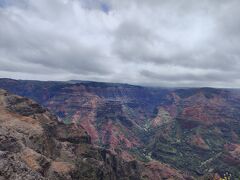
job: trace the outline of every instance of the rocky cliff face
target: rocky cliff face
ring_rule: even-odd
[[[239,104],[240,100],[240,90],[204,88],[175,89],[157,88],[150,88],[120,84],[114,84],[87,82],[76,83],[58,82],[20,81],[5,79],[0,79],[0,86],[12,92],[35,100],[49,109],[58,116],[64,127],[67,123],[69,126],[78,127],[87,133],[91,138],[92,144],[108,149],[108,151],[127,162],[136,160],[143,162],[150,162],[146,166],[156,170],[160,166],[155,162],[161,162],[188,173],[198,178],[209,175],[223,176],[224,173],[229,172],[237,179],[240,175],[240,157],[238,151],[240,143],[240,108]]]
[[[115,84],[93,83],[73,84],[69,84],[65,82],[48,82],[26,81],[19,81],[4,79],[0,83],[0,87],[4,88],[11,92],[33,99],[44,106],[48,108],[58,116],[66,124],[71,123],[80,124],[87,132],[91,137],[94,143],[106,146],[115,151],[117,147],[122,148],[128,148],[140,145],[141,143],[136,133],[140,134],[148,118],[151,118],[153,112],[157,104],[170,101],[163,95],[168,91],[164,90],[160,92],[155,90],[151,91],[145,88],[127,85]]]
[[[169,119],[169,123],[161,124],[149,129],[148,139],[154,139],[154,142],[150,144],[147,151],[153,158],[169,164],[175,164],[174,166],[179,169],[186,169],[197,176],[202,176],[206,174],[213,173],[223,174],[230,171],[237,178],[239,177],[240,163],[232,164],[232,162],[236,162],[240,156],[235,156],[234,161],[231,151],[225,148],[230,146],[235,147],[231,150],[236,153],[237,149],[237,144],[239,144],[239,129],[240,125],[239,112],[239,100],[239,92],[237,93],[227,90],[217,90],[207,89],[203,89],[191,95],[179,93],[178,91],[174,92],[174,96],[178,96],[178,101],[174,102],[178,112],[171,115],[171,111],[166,106],[165,109],[168,113],[161,113],[164,118],[157,114],[157,117],[164,122],[163,119]],[[187,89],[184,93],[189,93]],[[170,114],[172,118],[169,118],[168,114]]]
[[[0,89],[0,179],[19,180],[34,180],[38,179],[65,180],[83,179],[90,180],[94,179],[98,180],[137,179],[177,179],[182,180],[188,178],[181,172],[161,163],[152,161],[147,163],[140,162],[136,160],[131,160],[127,161],[111,151],[93,144],[90,137],[81,125],[74,123],[67,125],[58,121],[57,117],[53,115],[46,109],[42,107],[33,101],[19,96],[10,94],[5,91]]]

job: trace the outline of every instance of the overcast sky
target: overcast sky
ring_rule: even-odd
[[[68,80],[72,79],[129,83],[134,84],[158,86],[200,86],[223,87],[240,87],[240,0],[234,0],[0,0],[0,77],[23,79],[56,80]]]

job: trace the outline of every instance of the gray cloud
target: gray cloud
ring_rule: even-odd
[[[202,74],[187,73],[179,74],[173,74],[169,75],[147,71],[146,70],[139,73],[144,77],[145,77],[158,80],[159,81],[169,81],[175,83],[173,82],[185,81],[185,80],[193,82],[205,82],[207,81],[211,83],[219,82],[223,82],[222,83],[229,80],[230,78],[231,82],[233,82],[237,79],[239,79],[235,76],[238,74],[229,72],[222,74],[222,72],[210,72]]]
[[[165,86],[205,86],[228,87],[240,87],[240,13],[238,9],[240,2],[236,0],[204,0],[200,1],[178,0],[159,1],[155,0],[134,0],[130,1],[124,0],[119,1],[111,0],[91,0],[87,1],[79,0],[24,0],[20,1],[14,0],[0,0],[0,76],[5,77],[31,79],[52,80],[85,79],[92,80],[130,83],[137,84]]]

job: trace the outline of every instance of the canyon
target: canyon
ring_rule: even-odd
[[[1,149],[0,158],[12,168],[24,167],[30,179],[36,177],[55,179],[176,179],[207,179],[220,178],[227,172],[237,180],[240,176],[240,89],[192,88],[167,88],[135,86],[127,84],[107,83],[83,81],[30,81],[7,79],[0,79],[1,94]],[[13,176],[8,170],[4,170],[5,174],[0,172],[0,176]],[[1,172],[5,165],[0,166]]]

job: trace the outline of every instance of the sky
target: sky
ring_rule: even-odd
[[[178,87],[240,87],[240,0],[203,0],[199,1],[193,0],[0,0],[0,77],[20,79],[55,80],[85,80],[111,82],[126,83],[149,86]]]

